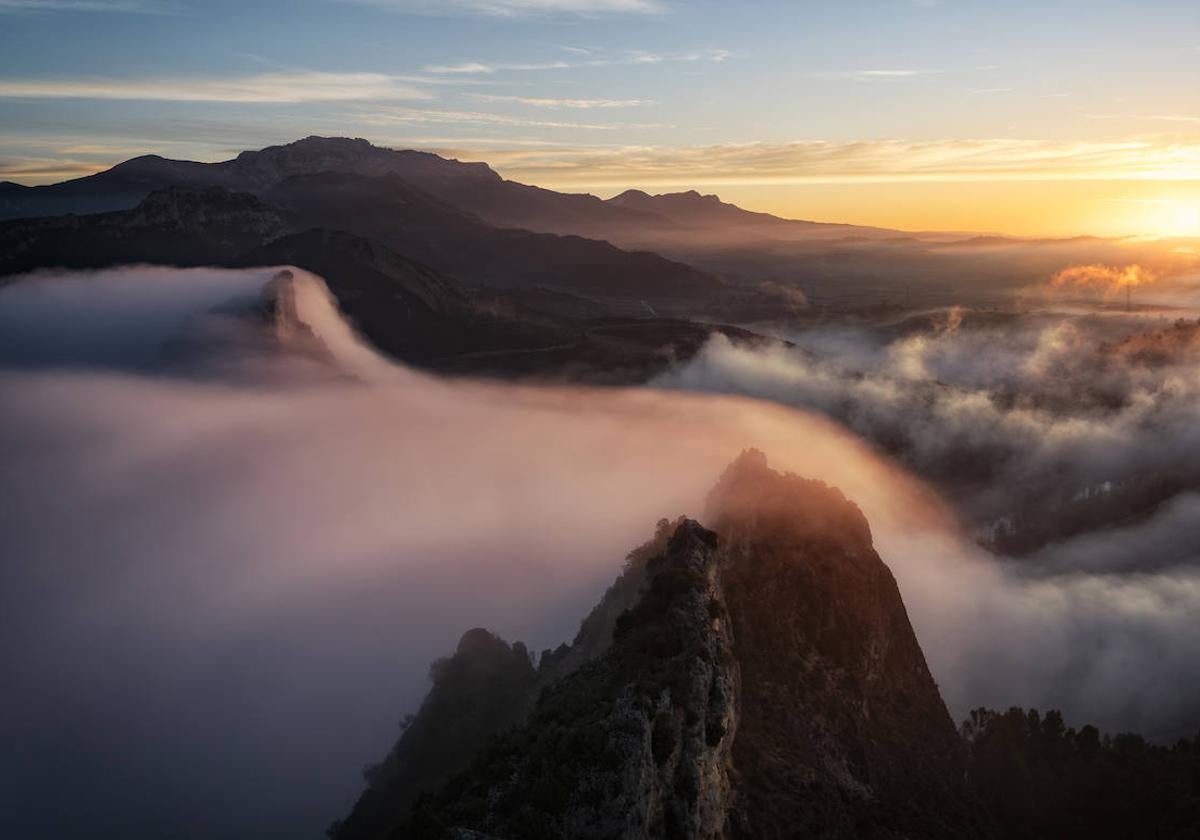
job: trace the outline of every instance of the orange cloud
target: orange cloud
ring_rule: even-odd
[[[1158,279],[1158,274],[1138,264],[1131,264],[1119,267],[1100,264],[1070,266],[1060,271],[1051,278],[1052,285],[1057,286],[1065,285],[1098,288],[1104,289],[1105,298],[1118,292],[1154,282]]]

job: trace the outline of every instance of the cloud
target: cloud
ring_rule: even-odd
[[[284,103],[377,100],[418,100],[431,98],[427,92],[404,83],[400,77],[376,73],[299,72],[295,73],[273,73],[227,78],[127,79],[91,77],[76,79],[0,79],[0,98],[60,98],[205,102]]]
[[[1200,327],[1187,323],[1166,329],[1157,315],[1046,314],[1000,317],[953,308],[937,318],[918,317],[881,329],[848,326],[809,329],[789,336],[798,347],[745,348],[717,336],[697,358],[658,380],[661,386],[746,394],[824,413],[881,447],[927,479],[954,491],[955,507],[981,538],[1005,551],[1025,551],[1152,512],[1184,489],[1200,484],[1200,380],[1193,371],[1200,356]],[[1146,276],[1144,268],[1110,269],[1085,266],[1070,272],[1105,285]]]
[[[534,119],[485,112],[404,108],[377,108],[359,115],[358,119],[367,126],[389,126],[399,124],[459,124],[556,129],[574,129],[592,131],[613,131],[636,126],[620,123],[595,123]]]
[[[1193,114],[1135,114],[1087,114],[1088,119],[1103,120],[1133,120],[1156,121],[1189,124],[1200,124],[1200,116]]]
[[[671,62],[698,62],[723,63],[734,55],[731,51],[722,48],[679,52],[658,53],[639,50],[626,50],[614,56],[572,62],[556,61],[517,63],[496,63],[473,61],[450,64],[427,64],[422,68],[426,73],[451,75],[458,74],[491,74],[501,71],[530,72],[584,68],[594,68],[629,65],[657,64]]]
[[[506,18],[533,16],[568,15],[584,17],[629,14],[653,14],[665,11],[665,6],[657,0],[351,0],[391,11],[444,15],[470,14]]]
[[[848,71],[841,75],[863,80],[876,79],[907,78],[919,76],[939,74],[943,71],[935,70],[903,69],[867,69],[863,70]]]
[[[1068,142],[1004,139],[958,139],[923,141],[895,139],[840,142],[821,141],[761,142],[682,147],[625,145],[619,148],[585,147],[489,152],[491,163],[509,178],[556,187],[616,187],[690,184],[694,185],[930,181],[1117,179],[1200,179],[1200,142],[1175,143],[1146,140],[1115,142]]]
[[[170,6],[157,2],[145,2],[141,0],[0,0],[0,14],[66,13],[76,12],[93,13],[158,13],[168,10]]]
[[[422,68],[426,73],[451,75],[462,74],[492,74],[498,71],[536,72],[571,68],[574,65],[561,61],[550,61],[546,62],[522,63],[505,63],[487,64],[479,62],[466,62],[457,64],[443,65],[438,64],[426,65]]]
[[[299,359],[247,316],[275,268],[230,272],[148,268],[27,278],[0,291],[8,344],[0,346],[0,493],[6,500],[0,537],[0,660],[7,665],[0,774],[12,796],[5,823],[47,835],[74,836],[98,825],[123,836],[305,837],[346,811],[359,790],[358,769],[394,739],[396,720],[420,700],[428,661],[451,650],[459,632],[480,624],[539,649],[566,639],[658,517],[698,512],[716,475],[745,446],[764,449],[774,465],[838,485],[868,516],[880,553],[893,569],[932,670],[956,715],[978,704],[1061,706],[1071,721],[1163,733],[1199,708],[1200,559],[1194,555],[1195,499],[1120,534],[1137,549],[1174,545],[1164,565],[1132,569],[1089,551],[1057,547],[1052,574],[1027,575],[973,547],[931,490],[838,426],[814,414],[732,396],[632,389],[540,388],[434,379],[389,363],[358,343],[315,278],[298,271],[296,322],[330,349],[328,364]],[[811,406],[822,391],[891,410],[893,424],[937,440],[921,402],[944,405],[953,436],[964,439],[993,416],[962,387],[978,378],[1051,382],[1084,343],[1062,324],[1029,324],[986,340],[947,313],[932,331],[887,340],[865,328],[836,337],[826,331],[798,350],[743,351],[717,340],[670,385],[743,390]],[[1146,405],[1112,429],[1041,425],[1036,412],[1009,412],[1026,445],[1064,452],[1093,435],[1121,457],[1162,449],[1162,461],[1179,460],[1181,437],[1130,433],[1135,415],[1172,430]],[[932,400],[906,377],[921,369],[960,387],[952,398]],[[1194,390],[1169,405],[1196,428]],[[68,809],[55,808],[63,789],[85,791]],[[823,361],[812,358],[821,340],[841,349]],[[860,366],[868,376],[841,376],[839,366]],[[1096,446],[1101,468],[1117,462]]]
[[[473,98],[481,101],[494,102],[509,102],[541,108],[594,109],[625,108],[637,107],[654,104],[654,100],[636,99],[598,99],[552,98],[483,94],[468,94]]]
[[[599,67],[626,64],[656,64],[668,62],[680,62],[691,63],[698,62],[723,63],[735,55],[732,51],[723,48],[672,52],[654,52],[643,50],[627,50],[618,57],[593,59],[579,66]]]
[[[969,310],[951,310],[872,325],[819,326],[788,334],[797,347],[746,348],[715,336],[699,356],[657,379],[658,386],[752,396],[826,414],[945,490],[967,534],[1001,549],[1028,553],[1002,563],[958,538],[880,533],[881,551],[892,565],[937,679],[954,711],[976,703],[1064,708],[1071,719],[1168,738],[1197,726],[1200,681],[1191,662],[1200,652],[1200,634],[1189,614],[1200,605],[1200,549],[1196,540],[1200,481],[1200,323],[1187,321],[1165,328],[1157,314],[1035,313],[1001,315]],[[1141,679],[1173,687],[1165,691],[1131,689]]]
[[[26,157],[15,159],[0,159],[0,180],[14,180],[20,182],[55,181],[94,174],[110,167],[110,163],[74,159],[65,156],[56,158]]]
[[[882,509],[904,500],[906,526],[937,518],[918,487],[823,420],[734,399],[655,394],[641,390],[540,389],[439,381],[384,362],[382,369],[337,350],[338,366],[322,370],[285,353],[264,368],[246,348],[270,349],[247,317],[247,293],[275,277],[275,269],[227,272],[149,268],[27,278],[0,291],[0,312],[23,327],[0,350],[0,426],[0,492],[6,500],[0,537],[0,659],[7,669],[0,772],[8,795],[5,823],[20,835],[74,836],[90,824],[124,836],[309,837],[347,810],[360,786],[359,769],[393,739],[397,719],[420,701],[428,662],[452,649],[458,634],[480,623],[540,649],[566,640],[659,517],[701,511],[705,492],[741,447],[757,444],[782,453],[775,464],[836,480],[874,514],[877,528],[892,520]],[[323,295],[301,295],[301,321],[327,344],[339,323]],[[52,808],[64,788],[88,791],[67,809]],[[815,444],[796,452],[796,435]]]
[[[453,65],[425,65],[422,69],[426,72],[436,74],[489,74],[495,72],[495,67],[476,62],[467,62]]]
[[[1087,264],[1067,267],[1056,273],[1051,279],[1051,284],[1055,286],[1098,287],[1108,296],[1127,289],[1155,282],[1158,278],[1156,273],[1140,265],[1132,264],[1119,267],[1099,264]]]

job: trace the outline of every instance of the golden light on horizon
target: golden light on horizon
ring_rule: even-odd
[[[1172,225],[1171,236],[1200,236],[1200,205],[1184,205],[1175,209]]]

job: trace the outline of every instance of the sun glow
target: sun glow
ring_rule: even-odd
[[[1172,221],[1170,227],[1170,235],[1179,236],[1200,236],[1200,205],[1181,205],[1174,209]]]

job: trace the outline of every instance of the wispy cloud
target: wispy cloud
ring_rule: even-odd
[[[666,7],[658,0],[351,0],[392,11],[433,15],[479,15],[495,17],[518,17],[556,15],[593,16],[628,14],[652,14],[664,12]]]
[[[75,12],[98,13],[155,13],[170,10],[169,5],[148,0],[0,0],[0,14],[10,14],[67,13]]]
[[[971,91],[972,95],[987,95],[1007,93],[1014,91],[1009,87],[996,87],[992,88],[988,88],[978,89]]]
[[[699,185],[922,181],[1126,179],[1200,179],[1200,142],[1188,144],[1151,142],[1071,143],[1002,139],[926,141],[889,140],[835,143],[819,141],[783,143],[754,143],[685,147],[640,146],[491,150],[487,158],[509,178],[558,187],[614,187],[630,185]],[[455,154],[471,155],[469,150],[454,149]]]
[[[606,124],[524,118],[494,113],[470,111],[409,108],[385,108],[373,110],[356,115],[360,123],[370,126],[386,126],[400,124],[414,125],[423,124],[458,124],[555,129],[576,129],[600,131],[609,131],[631,127],[627,124],[617,123]]]
[[[402,81],[403,77],[374,73],[343,73],[301,72],[297,73],[273,73],[227,78],[127,79],[91,77],[76,79],[0,79],[0,98],[143,100],[205,102],[285,103],[376,100],[421,100],[431,98],[429,94]]]
[[[90,175],[108,168],[104,163],[68,158],[49,158],[33,157],[31,158],[5,159],[0,158],[0,181],[15,181],[20,183],[39,182],[50,182]]]
[[[495,72],[496,67],[476,62],[465,62],[463,63],[446,65],[442,64],[427,65],[422,68],[425,72],[435,74],[489,74]]]
[[[607,60],[603,59],[587,62],[587,66],[603,66],[607,64],[632,64],[674,62],[704,62],[721,63],[732,57],[733,52],[723,49],[704,49],[706,50],[661,53],[642,50],[626,50],[623,58]]]
[[[480,62],[471,61],[454,64],[434,64],[426,65],[422,68],[424,72],[432,74],[490,74],[500,71],[541,71],[563,69],[567,69],[574,66],[567,62],[557,61],[526,63],[502,63],[488,64]]]
[[[845,71],[831,74],[838,77],[865,80],[908,78],[915,77],[941,74],[942,70],[918,69],[868,69]]]
[[[637,107],[654,104],[654,100],[634,99],[589,99],[567,98],[551,98],[505,95],[479,94],[467,94],[476,100],[491,102],[509,102],[541,108],[557,109],[561,108],[576,109],[600,109]]]
[[[1101,114],[1102,115],[1093,114],[1088,117],[1095,119],[1138,120],[1192,124],[1200,124],[1200,115],[1190,114]]]
[[[554,61],[519,63],[495,63],[471,60],[457,63],[425,65],[422,69],[425,73],[450,75],[467,74],[491,74],[501,71],[540,71],[678,62],[696,62],[723,63],[734,55],[731,51],[724,49],[705,49],[679,52],[654,52],[642,50],[627,50],[615,55],[576,61]]]

